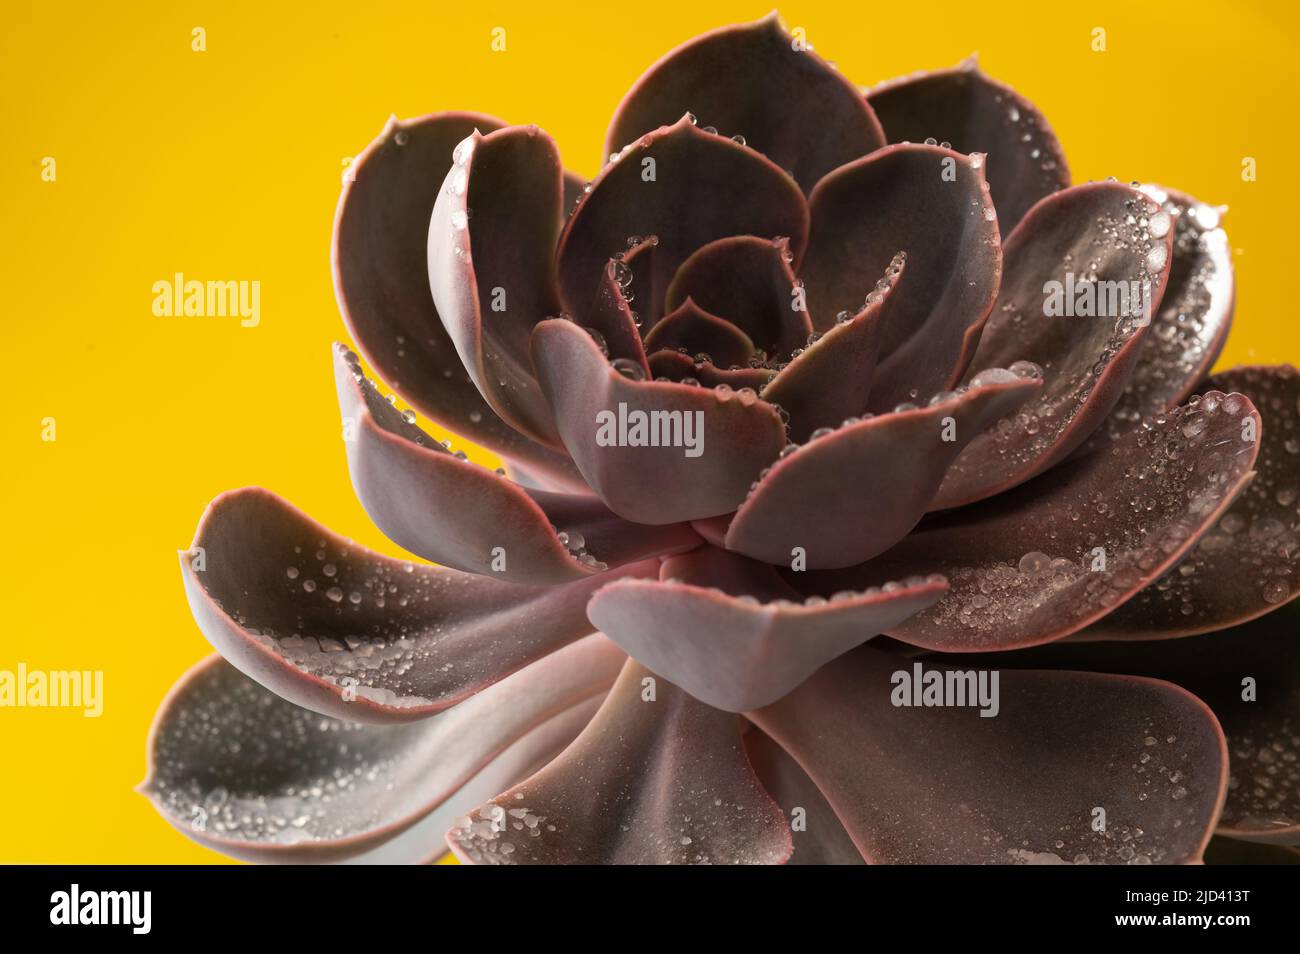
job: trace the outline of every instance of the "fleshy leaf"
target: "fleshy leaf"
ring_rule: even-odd
[[[1212,412],[1205,398],[1197,408],[1185,406],[1150,422],[1105,451],[1063,464],[1034,480],[985,502],[931,517],[904,540],[874,561],[844,571],[805,575],[794,583],[804,592],[826,592],[916,573],[943,573],[952,587],[945,599],[889,631],[889,635],[915,646],[949,652],[984,652],[1046,643],[1080,630],[1115,609],[1178,562],[1225,511],[1254,475],[1259,417],[1247,397],[1215,393]],[[1190,437],[1183,427],[1195,420],[1206,425]]]
[[[879,118],[891,142],[935,140],[949,141],[957,151],[986,153],[989,158],[988,178],[1001,229],[1008,234],[1036,202],[1071,182],[1062,148],[1037,107],[1009,87],[985,75],[973,57],[955,67],[890,80],[868,91],[867,99]]]
[[[573,738],[613,682],[624,660],[622,653],[598,635],[568,647],[520,671],[449,710],[418,724],[377,726],[324,717],[279,698],[214,655],[192,669],[177,684],[159,710],[150,735],[148,776],[140,787],[164,817],[186,835],[217,850],[246,860],[304,863],[360,858],[413,861],[436,853],[443,832],[431,833],[422,822],[478,783],[503,779],[511,785]]]
[[[1209,843],[1204,853],[1204,863],[1209,866],[1224,865],[1300,865],[1300,848],[1241,841],[1233,838],[1216,835]]]
[[[863,647],[820,671],[785,699],[749,716],[797,760],[833,808],[865,859],[876,864],[1050,864],[1195,863],[1199,860],[1223,802],[1227,779],[1223,734],[1207,706],[1178,686],[1153,680],[1100,674],[1005,670],[997,673],[996,718],[981,717],[988,705],[926,705],[917,681],[934,672],[941,691],[976,690],[981,672],[913,662]],[[1093,830],[1097,807],[1105,810],[1105,831]],[[983,671],[987,690],[995,673]],[[1154,747],[1147,739],[1173,739]]]
[[[429,814],[394,838],[373,849],[344,859],[342,863],[352,865],[434,864],[450,853],[444,835],[457,818],[498,793],[532,775],[559,754],[583,729],[598,709],[603,696],[597,696],[550,718],[509,745]]]
[[[435,201],[428,229],[428,280],[437,309],[468,373],[487,402],[507,422],[540,442],[556,444],[555,432],[532,371],[527,345],[535,323],[559,312],[553,256],[562,218],[563,172],[555,143],[536,126],[515,126],[484,135],[475,132],[456,147],[453,164]],[[598,272],[585,289],[589,297],[597,287]]]
[[[688,297],[682,304],[656,324],[646,337],[645,348],[652,352],[666,349],[683,350],[692,355],[706,354],[712,363],[722,367],[745,364],[756,349],[754,344],[745,333],[731,323],[704,310]]]
[[[1230,778],[1226,803],[1219,821],[1219,834],[1254,841],[1300,846],[1300,700],[1300,653],[1295,652],[1300,628],[1300,604],[1292,603],[1240,626],[1184,639],[1123,642],[1062,642],[1025,651],[997,655],[988,662],[992,665],[1129,673],[1172,681],[1203,699],[1219,719],[1227,738]],[[1158,751],[1169,741],[1163,733],[1154,732],[1148,744]]]
[[[561,295],[569,312],[581,320],[581,304],[588,298],[610,256],[625,248],[629,237],[654,234],[658,241],[649,257],[650,276],[633,280],[638,302],[650,322],[665,312],[661,296],[679,265],[695,250],[714,240],[731,235],[789,236],[796,258],[802,253],[808,234],[808,206],[798,186],[784,171],[756,152],[725,137],[705,132],[685,118],[647,133],[602,170],[568,220],[560,240],[558,266]],[[651,287],[650,301],[639,291],[644,283]]]
[[[950,462],[973,436],[1029,399],[1042,382],[992,368],[967,391],[940,393],[923,408],[900,409],[897,413],[849,420],[836,429],[816,432],[807,445],[793,446],[761,477],[740,507],[726,534],[726,548],[773,564],[790,565],[793,548],[802,548],[808,568],[846,567],[870,559],[902,539],[922,518]],[[922,568],[904,575],[928,572]]]
[[[631,361],[638,365],[643,374],[650,374],[639,324],[641,320],[631,306],[634,296],[632,282],[634,275],[633,268],[620,256],[610,259],[598,282],[598,287],[591,309],[583,319],[591,323],[586,327],[599,333],[609,357]]]
[[[658,236],[631,235],[627,239],[627,249],[622,254],[622,261],[627,270],[620,273],[620,289],[632,312],[634,323],[643,337],[663,315],[662,309],[668,281],[671,276],[659,272],[655,266],[656,251],[659,243]]]
[[[576,206],[585,190],[587,181],[582,177],[568,170],[564,171],[562,184],[563,196],[563,209],[567,212]]]
[[[893,291],[903,271],[905,258],[901,255],[896,257],[856,315],[842,313],[828,331],[817,336],[783,368],[762,393],[764,399],[783,408],[790,416],[789,435],[794,442],[805,442],[817,428],[836,426],[848,418],[862,414],[866,411],[879,348],[882,326],[891,319],[887,312]]]
[[[967,156],[934,146],[892,145],[834,171],[819,183],[811,197],[812,230],[801,274],[806,283],[809,310],[819,330],[826,330],[840,311],[857,312],[866,295],[900,250],[907,254],[908,280],[898,288],[882,338],[870,409],[875,412],[956,385],[968,366],[997,292],[1002,258],[997,220],[984,177],[983,156]]]
[[[946,590],[944,579],[918,577],[866,591],[838,593],[833,601],[817,598],[807,602],[771,567],[709,546],[664,562],[660,582],[612,583],[594,596],[587,609],[593,624],[632,656],[701,701],[722,710],[741,712],[779,699],[823,665],[939,599]]]
[[[487,133],[502,127],[502,121],[481,114],[449,112],[402,121],[391,118],[381,134],[356,158],[346,175],[334,225],[332,251],[336,297],[348,329],[374,371],[425,416],[484,447],[543,472],[573,488],[582,487],[575,468],[564,455],[524,437],[499,418],[477,391],[438,315],[429,286],[427,262],[429,223],[436,197],[451,166],[454,147],[477,129]]]
[[[359,499],[376,525],[397,544],[420,556],[443,565],[509,582],[548,585],[581,579],[617,566],[697,546],[699,538],[684,524],[654,527],[630,523],[613,514],[595,496],[560,494],[525,488],[454,453],[431,438],[382,397],[361,372],[354,356],[340,345],[335,348],[335,368],[350,474]]]
[[[792,865],[863,865],[865,861],[826,800],[798,763],[767,735],[755,727],[745,734],[744,742],[747,754],[764,788],[792,821],[793,852],[788,863]],[[794,825],[793,820],[801,810],[803,814],[803,826]]]
[[[675,310],[689,299],[712,314],[722,317],[743,331],[760,347],[774,355],[787,355],[795,349],[803,347],[813,328],[801,288],[792,268],[794,255],[788,238],[766,239],[751,235],[724,237],[701,247],[683,262],[668,287],[665,307]]]
[[[806,191],[828,172],[885,144],[884,133],[870,108],[854,86],[813,52],[812,47],[786,33],[775,13],[757,22],[727,27],[699,36],[670,52],[644,74],[620,103],[607,135],[605,152],[611,155],[649,130],[671,123],[688,110],[726,135],[743,135],[750,145],[790,172]]]
[[[630,379],[611,367],[593,340],[573,323],[556,320],[541,323],[534,334],[533,353],[543,390],[551,404],[563,440],[582,473],[608,507],[621,517],[641,523],[664,524],[712,516],[734,510],[760,469],[775,459],[784,443],[784,426],[776,411],[753,395],[729,394],[683,384]]]
[[[201,520],[191,549],[179,553],[185,586],[193,615],[208,641],[236,668],[283,698],[324,715],[365,722],[405,722],[425,718],[482,691],[516,671],[593,631],[584,611],[590,595],[604,584],[629,574],[656,575],[658,563],[651,560],[557,587],[525,586],[384,557],[340,538],[266,490],[250,488],[222,494],[211,503]]]
[[[1289,365],[1273,367],[1242,367],[1213,376],[1201,391],[1236,391],[1249,396],[1264,418],[1255,478],[1179,565],[1116,610],[1074,637],[1082,639],[1155,639],[1196,634],[1234,625],[1271,611],[1300,594],[1300,375]],[[1194,437],[1205,422],[1203,415],[1194,414],[1183,422],[1184,433]],[[1213,399],[1201,397],[1200,406]]]
[[[461,861],[479,864],[745,864],[785,862],[792,848],[787,822],[755,777],[741,745],[740,718],[705,706],[630,659],[596,716],[574,743],[541,771],[458,821],[448,834],[448,842]]]
[[[1148,184],[1140,189],[1160,205],[1162,213],[1174,221],[1172,259],[1167,286],[1144,342],[1139,360],[1117,405],[1087,446],[1100,446],[1132,429],[1142,418],[1168,409],[1184,401],[1209,372],[1227,339],[1235,302],[1232,254],[1225,231],[1219,225],[1224,209],[1210,207],[1184,194]]]
[[[993,495],[1039,474],[1068,456],[1102,424],[1132,374],[1168,276],[1173,228],[1170,218],[1153,200],[1132,188],[1114,181],[1077,186],[1051,195],[1032,209],[1006,241],[1001,291],[994,312],[985,327],[974,362],[976,368],[1026,360],[1042,367],[1046,383],[1037,399],[1012,418],[973,441],[952,466],[935,503],[936,509],[961,505]]]
[[[751,367],[719,368],[711,362],[697,362],[693,357],[676,351],[661,350],[649,355],[648,362],[654,378],[680,382],[692,379],[708,389],[724,386],[736,392],[746,388],[758,394],[775,376],[776,371],[766,367]]]

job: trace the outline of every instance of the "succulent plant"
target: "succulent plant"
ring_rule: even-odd
[[[554,141],[539,129],[463,112],[390,122],[347,174],[334,228],[334,281],[345,322],[368,365],[412,410],[387,399],[346,346],[333,351],[353,488],[376,525],[420,563],[367,552],[258,487],[229,492],[211,503],[180,563],[195,620],[219,654],[193,668],[164,702],[152,732],[146,791],[166,820],[209,846],[246,859],[421,861],[451,850],[466,862],[753,862],[1170,863],[1199,861],[1211,836],[1300,844],[1300,675],[1292,648],[1296,623],[1300,376],[1288,365],[1210,373],[1234,310],[1231,255],[1218,210],[1174,190],[1111,180],[1072,186],[1059,144],[1037,108],[970,62],[860,90],[771,18],[694,38],[653,66],[624,98],[608,131],[606,166],[590,184],[564,171]],[[415,412],[504,459],[495,473],[422,430]]]

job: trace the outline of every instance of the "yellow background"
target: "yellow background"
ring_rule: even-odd
[[[625,88],[665,50],[705,29],[766,14],[764,3],[313,3],[298,9],[271,3],[7,3],[0,32],[0,260],[6,371],[0,667],[103,669],[107,704],[101,719],[51,709],[0,709],[0,860],[19,862],[198,862],[219,860],[165,824],[132,788],[143,776],[145,737],[155,706],[178,675],[209,650],[185,608],[175,551],[188,545],[203,505],[222,489],[257,483],[279,492],[342,533],[381,550],[397,552],[369,523],[349,487],[326,346],[344,333],[332,296],[327,248],[343,163],[379,132],[386,118],[460,107],[539,124],[557,138],[571,168],[590,176],[599,168],[603,129]],[[1037,102],[1057,129],[1077,181],[1108,176],[1174,185],[1212,203],[1226,203],[1239,276],[1238,323],[1221,365],[1300,358],[1292,338],[1300,129],[1295,120],[1297,17],[1292,4],[1090,2],[1078,13],[1047,3],[924,3],[790,3],[781,14],[854,81],[865,85],[916,69],[948,66],[978,49],[984,68]],[[262,324],[245,330],[234,318],[154,318],[151,285],[178,272],[200,279],[261,281]],[[1241,181],[1242,157],[1258,160],[1258,182]],[[1091,52],[1091,29],[1106,28],[1108,51]],[[507,52],[489,49],[494,26],[507,29]],[[57,442],[41,442],[41,420],[57,420]],[[57,182],[40,180],[45,155],[57,160]],[[195,26],[207,30],[207,52],[190,50]]]

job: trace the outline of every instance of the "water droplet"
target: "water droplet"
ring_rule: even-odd
[[[1147,255],[1146,262],[1148,269],[1155,272],[1162,270],[1168,258],[1168,250],[1164,244],[1157,244],[1152,246]]]
[[[1278,579],[1274,579],[1266,583],[1262,591],[1262,596],[1265,601],[1272,605],[1277,605],[1285,601],[1289,595],[1289,588],[1285,581]]]
[[[1022,574],[1031,575],[1036,575],[1046,571],[1052,566],[1052,560],[1047,554],[1037,551],[1030,551],[1021,557],[1018,564],[1018,569]]]
[[[596,344],[600,351],[608,358],[609,353],[608,346],[604,335],[598,330],[592,327],[584,327],[583,329]]]
[[[448,188],[451,194],[457,196],[463,196],[466,192],[468,177],[464,168],[454,167],[448,179]]]
[[[1034,362],[1026,360],[1020,360],[1011,364],[1007,370],[1017,377],[1025,379],[1036,379],[1041,380],[1044,376],[1043,368]]]
[[[645,373],[640,363],[634,360],[626,358],[616,358],[611,363],[612,367],[621,375],[628,380],[641,381],[645,379]]]
[[[981,387],[996,384],[1010,383],[1019,380],[1019,376],[1008,369],[996,368],[989,368],[979,372],[972,378],[970,383],[972,387]]]
[[[473,136],[469,136],[464,139],[457,145],[453,151],[453,163],[458,166],[463,166],[469,159],[473,152],[475,145]]]

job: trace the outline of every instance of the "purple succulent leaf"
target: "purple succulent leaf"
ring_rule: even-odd
[[[358,356],[336,344],[335,369],[350,476],[366,512],[395,543],[442,566],[419,565],[359,548],[260,487],[228,492],[209,504],[180,567],[200,631],[219,652],[182,677],[155,717],[143,793],[181,833],[237,858],[268,862],[428,863],[449,850],[471,863],[1223,863],[1210,841],[1300,855],[1299,658],[1291,651],[1300,614],[1300,375],[1292,366],[1239,368],[1205,380],[1225,341],[1235,305],[1231,253],[1218,210],[1176,191],[1110,182],[1071,187],[1061,147],[1037,108],[969,62],[859,90],[772,16],[687,41],[652,67],[623,99],[608,130],[607,164],[590,184],[565,170],[547,134],[471,112],[391,120],[348,170],[334,223],[332,261],[338,306],[363,356],[416,411],[505,458],[495,473],[453,453],[365,378]],[[977,651],[998,715],[921,698],[921,671],[965,670]],[[1140,311],[1065,312],[1048,309],[1051,281],[1071,307],[1081,285],[1141,287]],[[914,701],[900,703],[899,675],[917,679]]]
[[[816,785],[793,758],[772,739],[756,727],[752,727],[744,736],[746,752],[763,787],[788,817],[794,818],[799,810],[804,813],[804,826],[792,826],[793,850],[788,865],[861,865],[866,863],[853,841]]]
[[[628,271],[619,273],[623,281],[619,287],[634,313],[634,323],[643,337],[663,315],[662,309],[670,275],[661,273],[655,266],[656,252],[659,240],[657,235],[632,235],[627,238],[627,249],[622,254],[622,261]],[[629,274],[632,281],[627,281]]]
[[[653,353],[659,350],[675,350],[693,355],[705,354],[717,366],[744,365],[755,351],[755,345],[743,331],[730,322],[708,312],[689,297],[654,326],[646,336],[645,348]]]
[[[1300,773],[1297,769],[1297,724],[1300,720],[1300,654],[1295,651],[1300,627],[1300,605],[1293,602],[1239,626],[1183,639],[1156,641],[1061,642],[1021,652],[990,656],[989,665],[1130,673],[1175,682],[1205,701],[1219,720],[1227,737],[1230,782],[1218,834],[1254,841],[1300,846]],[[1153,731],[1155,749],[1165,749],[1166,735]]]
[[[926,406],[863,419],[851,419],[829,433],[815,432],[811,442],[786,452],[759,480],[726,530],[726,548],[777,565],[791,565],[792,548],[803,548],[809,569],[852,566],[880,554],[908,534],[924,514],[950,462],[975,435],[1031,398],[1042,382],[1003,371],[991,371],[966,391],[942,393]],[[922,568],[904,575],[928,572]]]
[[[796,257],[802,253],[808,234],[808,206],[797,184],[781,169],[755,151],[726,138],[704,132],[683,118],[646,134],[600,172],[571,215],[560,238],[558,256],[560,292],[567,311],[582,323],[582,307],[611,256],[626,248],[629,239],[653,234],[658,240],[648,257],[649,275],[634,278],[637,301],[650,323],[665,313],[662,296],[679,265],[700,246],[730,235],[789,235]],[[649,285],[648,296],[640,290]]]
[[[676,309],[691,297],[701,308],[724,318],[743,331],[760,347],[774,355],[787,355],[804,345],[813,328],[804,298],[798,290],[799,284],[792,267],[795,257],[788,238],[765,239],[754,235],[739,235],[719,239],[697,249],[681,265],[668,287],[665,308]]]
[[[1110,450],[1065,463],[1034,480],[987,501],[928,518],[917,530],[876,560],[844,571],[802,575],[792,581],[802,592],[826,592],[916,573],[943,573],[952,587],[946,598],[889,631],[889,635],[914,646],[949,652],[985,652],[1030,646],[1059,639],[1084,628],[1114,610],[1177,563],[1215,523],[1254,476],[1259,416],[1246,396],[1218,394],[1214,413],[1204,415],[1205,428],[1191,441],[1182,426],[1203,413],[1185,405],[1120,440]]]
[[[1204,864],[1211,866],[1234,865],[1300,865],[1300,848],[1243,841],[1235,838],[1217,835],[1210,840],[1204,853]]]
[[[586,180],[582,177],[566,169],[563,174],[562,189],[563,208],[566,212],[576,206],[586,189]]]
[[[626,575],[657,575],[658,560],[650,560],[555,587],[525,586],[384,557],[339,537],[271,493],[254,487],[217,496],[202,516],[192,548],[179,554],[189,606],[204,636],[232,665],[276,694],[300,706],[336,718],[379,723],[407,722],[426,718],[480,692],[518,670],[593,631],[584,609],[592,592]]]
[[[984,74],[973,57],[955,67],[903,77],[880,84],[867,92],[867,99],[881,121],[890,142],[936,140],[949,142],[956,151],[986,153],[989,157],[988,179],[999,222],[1004,232],[1010,232],[1038,200],[1070,184],[1070,174],[1059,142],[1038,109],[1014,90]]]
[[[785,441],[784,426],[776,410],[753,395],[730,398],[714,390],[670,382],[635,380],[612,367],[590,336],[570,321],[554,320],[541,323],[533,334],[533,354],[542,388],[552,406],[562,439],[584,476],[608,507],[618,515],[638,523],[665,524],[707,517],[735,510],[758,471],[775,459]],[[633,445],[633,429],[640,419],[643,436],[649,437],[647,427],[658,429],[650,415],[658,411],[679,422],[676,440],[655,446]]]
[[[696,37],[667,54],[638,80],[619,105],[606,137],[606,155],[612,154],[648,131],[676,120],[686,111],[693,111],[699,121],[728,135],[742,135],[751,146],[791,173],[806,192],[830,171],[885,145],[884,131],[856,87],[783,28],[776,14],[755,22],[725,27]]]
[[[1209,372],[1226,342],[1234,311],[1235,294],[1232,253],[1225,230],[1219,225],[1224,209],[1208,206],[1182,193],[1147,184],[1141,187],[1174,222],[1171,266],[1168,281],[1136,365],[1122,395],[1105,422],[1084,445],[1088,450],[1098,448],[1133,428],[1143,418],[1174,407],[1188,397]]]
[[[576,490],[564,482],[553,479],[552,475],[540,470],[531,469],[528,465],[505,459],[502,468],[510,479],[521,486],[531,490],[541,490],[558,494],[577,496],[588,496],[592,493],[575,469],[576,478],[581,484],[581,490]]]
[[[446,837],[460,861],[478,864],[557,864],[782,863],[790,856],[791,840],[787,821],[756,779],[742,747],[740,717],[709,708],[630,659],[595,717],[574,742],[544,769],[459,820]]]
[[[916,578],[869,591],[839,593],[834,601],[817,598],[807,603],[771,566],[708,546],[663,562],[660,581],[643,581],[640,585],[610,584],[594,596],[587,609],[591,622],[630,655],[704,703],[726,711],[739,712],[763,706],[780,698],[825,664],[939,599],[948,588],[942,577]]]
[[[767,367],[753,367],[719,368],[710,361],[697,362],[693,357],[674,350],[661,350],[650,354],[648,361],[654,379],[664,378],[672,381],[697,380],[704,388],[715,388],[721,386],[737,391],[747,388],[755,393],[760,392],[775,376],[777,372]]]
[[[1300,375],[1291,365],[1240,367],[1211,377],[1199,391],[1237,391],[1251,398],[1264,420],[1254,479],[1179,565],[1116,610],[1071,638],[1076,639],[1159,639],[1186,636],[1225,628],[1268,613],[1300,594]],[[1184,435],[1198,436],[1204,418],[1194,414],[1183,421]]]
[[[910,707],[893,704],[903,689],[898,672],[915,677],[912,662],[864,646],[822,670],[780,702],[749,716],[796,759],[826,798],[865,859],[870,863],[939,864],[1125,863],[1138,857],[1159,864],[1198,863],[1223,802],[1227,780],[1225,740],[1210,709],[1183,689],[1157,680],[1102,674],[1007,670],[999,673],[997,718],[982,718],[979,706]],[[1106,812],[1106,832],[1092,829],[1097,806]],[[1174,740],[1155,749],[1144,742],[1153,735]],[[1143,756],[1154,757],[1141,773],[1134,770]]]
[[[590,721],[604,699],[602,693],[549,718],[511,743],[436,808],[400,835],[370,851],[348,858],[345,863],[352,865],[433,864],[450,854],[444,834],[457,818],[496,794],[534,774],[565,749]],[[598,635],[588,639],[601,639]]]
[[[825,332],[809,339],[809,344],[786,365],[762,392],[764,399],[781,407],[790,415],[789,434],[792,441],[805,442],[817,428],[837,426],[845,420],[866,411],[883,328],[890,320],[889,310],[895,288],[904,269],[904,259],[896,257],[867,300],[855,315],[844,314]]]
[[[217,656],[210,656],[182,677],[158,711],[150,735],[147,776],[139,789],[177,830],[211,848],[248,861],[291,863],[352,861],[415,863],[439,854],[449,812],[462,812],[528,775],[578,735],[615,679],[626,657],[597,634],[558,651],[428,720],[413,724],[380,726],[322,717],[271,693]]]
[[[728,528],[735,515],[734,512],[709,518],[692,521],[692,526],[705,542],[711,546],[722,550],[726,549],[725,539]]]
[[[501,455],[524,462],[571,489],[582,489],[581,478],[565,455],[525,437],[498,417],[472,383],[434,304],[428,281],[427,248],[430,218],[438,192],[451,166],[455,146],[477,129],[487,132],[502,127],[502,121],[481,114],[450,112],[403,121],[390,120],[381,134],[356,159],[346,175],[334,225],[332,251],[336,297],[347,327],[374,371],[425,416]]]
[[[609,511],[596,497],[528,489],[453,452],[430,437],[382,397],[374,385],[363,376],[354,356],[340,345],[335,348],[335,369],[350,474],[356,493],[371,519],[389,538],[407,550],[435,563],[513,583],[551,585],[587,578],[613,567],[690,549],[700,542],[686,523],[654,527],[627,522]]]
[[[558,446],[553,424],[538,389],[529,358],[528,343],[534,324],[559,311],[553,254],[562,219],[563,172],[557,147],[551,138],[535,126],[512,126],[483,136],[476,132],[456,147],[453,163],[434,205],[428,229],[428,280],[437,309],[466,369],[486,401],[512,426],[538,441]],[[588,293],[597,286],[594,275]]]
[[[987,191],[981,156],[968,157],[933,145],[892,145],[829,173],[811,195],[812,229],[801,275],[806,283],[808,307],[819,330],[827,330],[841,311],[854,313],[900,249],[907,255],[908,280],[898,288],[882,338],[869,410],[878,412],[955,385],[967,369],[998,289],[1002,258],[997,219]]]
[[[987,322],[973,363],[977,367],[1028,361],[1040,366],[1046,383],[1038,398],[1015,417],[973,441],[953,465],[933,506],[938,509],[957,506],[992,496],[1047,470],[1081,445],[1106,420],[1138,363],[1151,320],[1162,297],[1170,268],[1173,226],[1158,204],[1132,187],[1111,181],[1074,186],[1046,197],[1029,212],[1006,241],[1001,289],[992,317]]]
[[[645,344],[638,324],[639,319],[632,307],[633,292],[631,284],[634,273],[623,257],[611,258],[598,280],[596,293],[591,306],[584,314],[588,329],[599,334],[609,358],[630,361],[637,365],[643,375],[649,375]]]

